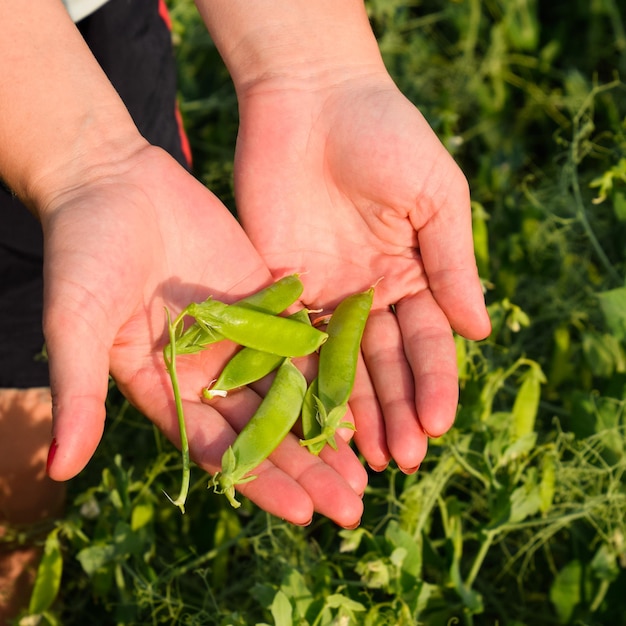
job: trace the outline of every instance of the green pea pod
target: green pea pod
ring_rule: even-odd
[[[512,413],[513,435],[516,440],[533,432],[535,428],[535,423],[538,412],[541,395],[541,385],[547,381],[539,365],[535,364],[525,373],[522,384],[518,392],[513,406]]]
[[[265,288],[242,299],[239,300],[234,304],[264,312],[277,314],[282,312],[297,301],[303,291],[303,285],[298,274],[293,274],[282,278]]]
[[[285,357],[251,348],[244,347],[235,354],[226,365],[217,379],[210,387],[203,390],[203,396],[209,400],[219,396],[224,396],[230,391],[242,387],[258,380],[269,374],[280,366]]]
[[[319,396],[328,410],[347,403],[354,385],[361,340],[373,301],[374,289],[348,296],[339,304],[331,317],[327,328],[328,340],[320,351],[319,366]]]
[[[235,486],[256,479],[250,473],[275,450],[294,425],[300,413],[306,388],[306,380],[303,375],[293,364],[290,359],[285,359],[279,368],[268,392],[251,419],[241,431],[233,444],[225,452],[222,458],[222,470],[213,476],[209,484],[216,492],[225,494],[232,506],[238,508],[240,504],[235,497]]]
[[[308,386],[303,402],[301,414],[301,420],[304,439],[310,439],[320,434],[321,428],[318,418],[318,414],[317,405],[315,399],[319,394],[317,385],[318,381],[316,376]]]
[[[331,317],[327,327],[328,339],[320,349],[317,391],[314,395],[316,407],[316,418],[315,422],[308,417],[303,440],[299,443],[308,447],[311,452],[318,455],[325,442],[336,448],[335,433],[338,428],[345,427],[354,428],[351,423],[341,421],[347,410],[347,404],[354,385],[361,340],[373,301],[374,289],[349,296],[339,303]]]
[[[312,399],[315,404],[315,417],[317,426],[308,439],[301,440],[301,445],[305,445],[311,453],[318,455],[327,443],[333,449],[337,449],[336,437],[335,437],[337,429],[342,428],[347,428],[354,429],[354,425],[350,422],[342,421],[348,407],[347,403],[334,407],[329,412],[318,396],[313,395]]]
[[[257,310],[268,313],[277,314],[282,312],[298,300],[303,291],[303,286],[298,274],[293,274],[284,277],[272,284],[236,302],[238,306]],[[177,354],[187,354],[199,352],[211,344],[221,340],[225,338],[216,331],[196,321],[185,330],[176,340]],[[188,307],[181,312],[176,321],[180,321],[190,312]],[[212,302],[211,297],[204,302]],[[195,305],[201,307],[203,303]]]
[[[176,339],[176,349],[178,354],[193,354],[204,350],[206,347],[223,339],[218,333],[195,322],[187,328],[181,336]],[[169,343],[167,347],[169,349]]]
[[[224,397],[230,391],[257,381],[277,369],[285,357],[245,346],[235,354],[226,365],[218,377],[211,386],[203,390],[203,396],[210,400],[216,397]],[[288,318],[311,326],[308,309],[301,309]]]
[[[229,305],[216,301],[211,301],[195,307],[190,305],[190,312],[199,322],[216,331],[228,339],[241,345],[287,357],[305,356],[314,352],[325,342],[328,336],[325,332],[294,320],[269,314],[235,305]]]

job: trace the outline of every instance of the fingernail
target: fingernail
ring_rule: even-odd
[[[349,530],[353,530],[359,527],[361,521],[360,519],[355,523],[356,524],[343,526],[344,529]]]
[[[369,464],[369,466],[373,471],[378,472],[382,472],[386,470],[388,466],[388,464],[386,464],[379,466],[375,466],[371,464]]]
[[[400,467],[399,469],[404,473],[408,475],[412,474],[418,471],[420,466],[421,465],[418,465],[412,468],[404,468]]]
[[[309,520],[305,523],[297,523],[296,525],[304,527],[310,526],[309,525],[312,523],[313,519],[312,517],[310,520]]]
[[[54,459],[58,446],[56,439],[57,438],[53,438],[48,453],[46,465],[46,470],[48,474],[51,465]]]

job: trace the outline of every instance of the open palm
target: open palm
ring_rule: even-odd
[[[237,223],[219,201],[161,150],[147,146],[121,168],[119,173],[66,193],[42,214],[45,242],[45,302],[44,325],[49,354],[55,419],[54,434],[58,447],[49,472],[54,479],[67,479],[79,471],[89,459],[102,434],[108,374],[112,374],[124,395],[175,443],[180,439],[170,384],[161,356],[165,338],[165,306],[176,315],[188,302],[204,300],[209,294],[230,301],[255,291],[272,281],[269,271]],[[365,473],[348,446],[322,460],[312,456],[293,437],[285,441],[258,473],[258,479],[243,486],[242,491],[266,510],[297,523],[308,523],[315,509],[346,526],[358,522],[362,509],[360,496],[365,485]],[[261,398],[249,388],[209,406],[200,401],[200,391],[217,373],[234,348],[224,341],[199,355],[180,357],[178,367],[192,458],[203,468],[212,472],[218,469],[222,453],[257,408]]]
[[[391,456],[408,472],[418,467],[426,451],[427,437],[442,435],[453,423],[458,395],[455,350],[451,328],[469,338],[482,338],[490,331],[473,254],[468,186],[464,177],[417,109],[403,97],[385,74],[335,83],[321,91],[300,86],[296,89],[261,86],[240,100],[241,125],[236,158],[236,192],[240,217],[249,237],[273,273],[303,271],[304,300],[309,307],[330,310],[345,295],[377,284],[374,308],[363,339],[363,358],[350,406],[357,425],[355,440],[371,467],[384,467]]]

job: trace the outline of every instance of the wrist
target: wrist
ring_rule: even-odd
[[[8,186],[37,214],[49,204],[51,197],[73,187],[79,186],[109,162],[123,161],[126,155],[138,149],[142,140],[127,110],[60,2],[42,2],[37,4],[0,2],[0,21],[3,25],[3,36],[0,41],[0,111],[0,173]]]
[[[240,99],[259,90],[284,90],[288,88],[316,90],[357,77],[385,71],[378,45],[370,26],[362,0],[269,0],[252,4],[245,0],[197,0],[198,7],[217,46],[228,68]]]
[[[48,161],[44,163],[30,163],[29,169],[25,171],[23,185],[15,191],[39,218],[58,203],[59,199],[70,193],[94,183],[105,182],[129,169],[132,158],[149,144],[140,135],[133,123],[116,125],[114,120],[120,121],[117,116],[110,118],[106,111],[101,111],[97,119],[83,120],[83,123],[71,127],[82,130],[68,138],[67,144]]]

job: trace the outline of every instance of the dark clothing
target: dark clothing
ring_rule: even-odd
[[[190,167],[190,157],[176,106],[176,70],[168,21],[163,0],[110,0],[107,4],[79,22],[77,26],[98,61],[123,100],[142,135],[151,143],[165,149],[183,165]],[[43,240],[39,223],[16,198],[0,186],[0,387],[29,388],[49,385],[47,364],[40,357],[44,343],[42,330],[43,290],[42,266],[43,262]]]

